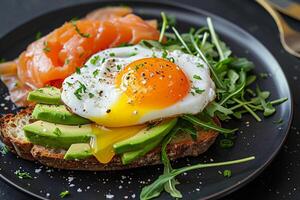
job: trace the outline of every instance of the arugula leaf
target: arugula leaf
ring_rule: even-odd
[[[258,95],[259,100],[264,110],[264,116],[269,116],[273,114],[276,110],[275,109],[270,102],[266,102],[266,98],[263,97],[265,97],[258,86],[257,85],[256,91]]]
[[[231,67],[235,68],[235,69],[239,70],[243,69],[246,73],[247,72],[251,71],[254,67],[254,66],[253,62],[251,62],[245,58],[235,58],[235,60],[231,63]]]
[[[220,42],[219,44],[219,40],[215,32],[210,16],[209,18],[208,16],[207,21],[208,26],[212,39],[212,41],[216,47],[220,58],[219,60],[221,61],[227,58],[229,56],[225,57],[225,55],[222,48],[221,47]]]
[[[143,200],[147,200],[153,198],[158,197],[163,190],[165,183],[173,179],[177,176],[185,172],[191,171],[191,170],[207,168],[214,167],[225,166],[229,165],[238,164],[250,161],[256,158],[252,155],[251,157],[247,157],[242,159],[216,163],[208,163],[202,164],[202,163],[190,166],[188,166],[173,170],[168,173],[164,173],[163,175],[160,175],[158,179],[151,184],[143,188],[141,193],[140,194],[140,199]]]
[[[205,110],[206,110],[208,114],[212,117],[214,116],[216,111],[218,111],[226,115],[234,114],[233,113],[233,111],[229,109],[224,107],[218,103],[217,102],[213,102],[208,106],[207,106]]]
[[[236,90],[237,91],[235,91],[230,94],[219,103],[221,105],[222,105],[228,100],[236,95],[238,95],[241,91],[242,93],[243,88],[244,90],[245,84],[246,83],[241,84]]]
[[[222,82],[219,78],[213,67],[212,67],[202,52],[195,42],[195,41],[191,35],[190,34],[191,40],[191,41],[194,47],[200,56],[206,63],[210,69],[211,73],[212,72],[214,79],[215,80],[217,85],[222,88],[225,88],[224,84]]]
[[[161,153],[162,157],[162,161],[164,165],[164,174],[169,173],[173,170],[173,169],[168,158],[166,151],[167,144],[170,142],[173,137],[179,130],[176,126],[172,131],[164,140],[162,144],[162,148]],[[171,179],[165,183],[164,186],[164,190],[169,193],[172,197],[177,198],[182,198],[182,196],[181,192],[176,189],[176,185],[180,183],[175,179]]]
[[[167,27],[168,22],[166,16],[164,12],[161,12],[161,14],[163,21],[161,30],[159,38],[159,42],[161,43],[163,39],[165,31]]]
[[[180,41],[189,54],[192,54],[191,50],[189,48],[186,43],[182,38],[178,32],[173,26],[172,29],[174,32],[179,41]]]
[[[183,115],[182,118],[192,123],[193,124],[197,125],[201,127],[206,128],[217,131],[221,133],[232,133],[238,130],[239,129],[227,129],[214,125],[210,123],[204,122],[199,119],[196,117],[192,115]]]

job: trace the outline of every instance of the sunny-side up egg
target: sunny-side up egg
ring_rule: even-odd
[[[99,124],[108,127],[121,127],[142,124],[147,122],[185,114],[195,114],[201,112],[215,97],[215,85],[211,78],[208,66],[198,57],[186,54],[179,50],[171,51],[165,51],[147,48],[139,45],[108,49],[92,56],[82,68],[72,75],[65,79],[63,84],[62,99],[65,104],[75,113]]]

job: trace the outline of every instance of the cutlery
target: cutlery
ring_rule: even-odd
[[[269,3],[278,10],[283,13],[295,19],[300,20],[300,4],[290,0],[268,0]]]
[[[293,29],[289,26],[278,12],[269,4],[267,0],[257,0],[257,4],[258,3],[272,16],[276,23],[279,30],[281,43],[286,51],[295,56],[299,58],[300,58],[300,32],[298,32]]]

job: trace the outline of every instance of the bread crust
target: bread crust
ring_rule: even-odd
[[[37,145],[34,145],[25,139],[21,139],[12,135],[11,133],[14,129],[13,124],[17,124],[17,120],[23,119],[27,117],[29,123],[31,117],[32,107],[20,111],[17,115],[10,114],[4,115],[0,120],[1,133],[0,133],[2,142],[8,147],[10,151],[18,155],[22,158],[28,160],[34,160],[39,162],[44,165],[51,167],[63,169],[74,170],[101,171],[118,170],[141,167],[144,166],[160,164],[161,162],[160,151],[159,147],[153,150],[147,154],[128,165],[123,165],[120,157],[116,155],[108,164],[99,163],[96,158],[92,156],[88,158],[79,160],[65,160],[64,157],[66,150],[60,149],[52,149]],[[197,140],[193,140],[188,134],[180,133],[173,139],[167,147],[167,153],[170,159],[173,160],[188,156],[197,156],[205,152],[214,142],[219,133],[210,130],[208,131],[201,130],[198,134]]]

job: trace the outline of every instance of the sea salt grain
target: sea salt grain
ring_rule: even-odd
[[[107,194],[106,197],[107,199],[111,199],[114,198],[114,195],[110,194]]]

